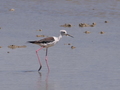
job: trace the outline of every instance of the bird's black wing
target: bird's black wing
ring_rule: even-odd
[[[52,37],[48,37],[37,41],[28,41],[28,43],[38,44],[41,43],[49,43],[54,41],[54,38]]]

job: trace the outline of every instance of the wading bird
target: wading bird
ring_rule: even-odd
[[[40,66],[41,67],[37,70],[40,71],[42,67],[42,63],[40,62],[40,58],[38,54],[38,50],[39,51],[44,48],[46,48],[46,54],[45,59],[48,70],[49,72],[50,68],[49,70],[48,60],[47,56],[48,48],[55,45],[62,37],[63,36],[67,36],[74,37],[66,33],[68,32],[65,30],[60,30],[60,34],[59,37],[54,37],[56,36],[50,37],[49,37],[36,41],[28,41],[28,43],[36,44],[42,47],[40,48],[37,50],[36,49],[36,53]]]

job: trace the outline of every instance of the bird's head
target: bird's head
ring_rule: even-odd
[[[73,38],[73,36],[72,36],[69,34],[68,34],[66,30],[60,30],[61,35],[64,36],[69,36]]]

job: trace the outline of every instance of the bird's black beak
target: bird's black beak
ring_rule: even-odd
[[[75,38],[69,34],[66,34],[66,36],[71,36],[69,37]]]

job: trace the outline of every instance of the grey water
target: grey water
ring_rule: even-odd
[[[120,44],[119,40],[120,36],[120,29],[119,25],[120,21],[120,0],[0,0],[0,46],[3,48],[0,48],[0,89],[3,90],[48,90],[120,90]],[[38,72],[39,65],[36,54],[35,55],[35,50],[39,49],[40,47],[36,45],[26,43],[27,41],[32,40],[38,40],[43,38],[41,37],[36,37],[36,35],[55,36],[59,36],[59,30],[64,29],[69,33],[75,37],[73,38],[67,37],[63,37],[56,45],[48,49],[48,60],[50,68],[50,72],[48,73],[44,58],[45,58],[45,49],[41,50],[39,54],[43,66],[40,72]],[[79,27],[79,24],[82,23],[92,24],[93,22],[97,23],[95,27]],[[26,45],[26,48],[20,48],[12,49],[8,48],[9,45]],[[63,25],[66,23],[70,23],[73,27],[62,27],[59,25]],[[86,31],[92,32],[88,34],[83,33]],[[104,34],[100,34],[101,30],[105,32]],[[71,50],[71,46],[77,47]],[[14,9],[14,11],[10,11],[10,9]],[[40,29],[43,31],[36,31]],[[109,23],[105,23],[106,20]],[[71,45],[65,45],[69,43]]]

